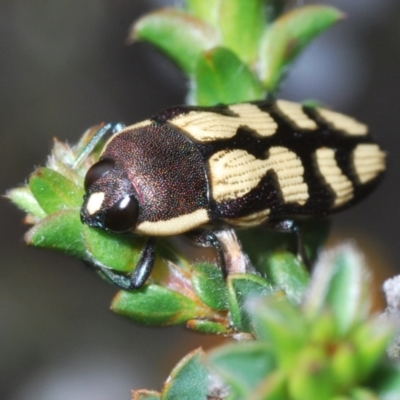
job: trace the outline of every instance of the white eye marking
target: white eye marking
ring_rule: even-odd
[[[124,209],[129,204],[130,200],[130,196],[125,196],[120,203],[119,207],[120,209]]]
[[[105,197],[105,193],[103,192],[98,192],[90,195],[86,205],[86,209],[89,215],[92,215],[100,210]]]

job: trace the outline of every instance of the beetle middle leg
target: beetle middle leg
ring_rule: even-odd
[[[202,247],[214,247],[217,253],[217,261],[218,265],[221,269],[224,278],[226,279],[229,274],[238,273],[252,272],[253,268],[247,255],[242,250],[241,244],[234,229],[226,227],[210,231],[193,231],[185,235],[196,245]]]
[[[149,237],[142,251],[138,262],[133,272],[128,275],[122,275],[111,270],[97,261],[93,261],[92,263],[96,269],[112,283],[124,290],[130,290],[137,289],[143,286],[150,274],[153,268],[156,256],[155,249],[155,238]]]
[[[297,246],[297,253],[308,270],[312,269],[311,268],[311,263],[306,253],[305,248],[302,230],[301,230],[299,226],[295,221],[291,220],[283,220],[279,221],[268,221],[266,224],[267,228],[278,232],[287,233],[292,233],[296,234]]]

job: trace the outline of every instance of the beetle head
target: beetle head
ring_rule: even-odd
[[[138,217],[139,208],[134,189],[132,184],[124,173],[122,168],[112,158],[103,158],[93,165],[87,172],[84,183],[85,191],[84,202],[81,209],[81,221],[86,224],[92,227],[98,227],[115,232],[126,232],[131,231],[135,228]]]

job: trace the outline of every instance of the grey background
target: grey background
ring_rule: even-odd
[[[137,122],[164,108],[184,101],[186,83],[178,70],[148,45],[138,44],[128,47],[123,44],[129,25],[144,12],[166,2],[137,0],[76,0],[62,1],[2,0],[0,4],[0,131],[1,193],[25,181],[35,166],[43,165],[54,137],[74,143],[86,128],[103,121]],[[159,330],[140,327],[111,313],[107,308],[115,290],[82,266],[79,261],[63,255],[26,247],[22,238],[27,228],[22,223],[22,213],[2,198],[1,202],[0,305],[0,399],[20,400],[109,399],[129,399],[131,388],[145,387],[159,389],[169,370],[188,351],[202,344],[212,344],[208,338],[178,328]],[[349,16],[318,40],[306,51],[292,71],[282,90],[282,97],[295,100],[314,98],[368,123],[378,139],[389,152],[389,171],[381,187],[364,203],[335,218],[333,237],[355,239],[371,258],[379,273],[390,275],[388,268],[397,269],[400,256],[398,239],[400,187],[399,183],[400,71],[400,2],[393,0],[325,1],[338,6]]]

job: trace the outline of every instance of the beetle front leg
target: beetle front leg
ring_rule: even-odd
[[[155,249],[155,238],[149,237],[142,251],[138,262],[134,271],[130,275],[126,276],[116,273],[98,262],[94,262],[95,268],[112,283],[124,290],[130,290],[137,289],[143,286],[143,285],[149,276],[153,268],[156,256]]]
[[[226,262],[224,252],[219,240],[215,232],[211,231],[192,231],[186,235],[196,246],[208,248],[214,248],[217,253],[218,265],[221,269],[224,279],[228,276],[227,269]]]

